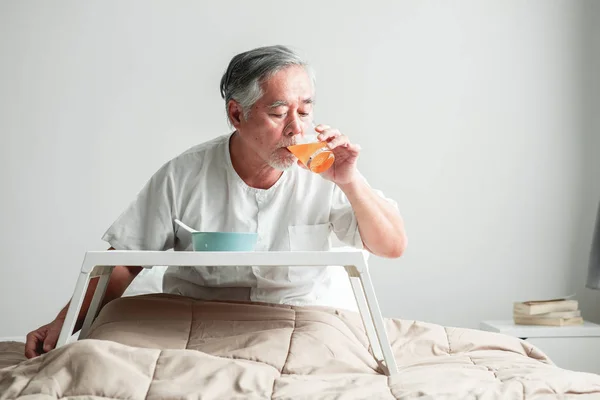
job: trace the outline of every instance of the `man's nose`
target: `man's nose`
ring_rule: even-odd
[[[296,117],[286,126],[284,134],[287,136],[292,137],[292,136],[302,134],[304,128],[301,119]]]

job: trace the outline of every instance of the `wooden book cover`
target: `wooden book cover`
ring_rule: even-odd
[[[520,325],[533,325],[556,326],[566,326],[579,325],[583,324],[583,317],[565,318],[542,318],[532,317],[516,316],[513,318],[515,324]]]
[[[535,315],[553,312],[574,311],[578,310],[578,301],[571,299],[554,299],[552,300],[540,300],[521,302],[514,303],[513,312],[516,313],[526,315]]]
[[[537,318],[572,318],[581,316],[581,310],[575,310],[573,311],[558,311],[532,315],[530,314],[525,314],[518,311],[514,311],[513,314],[515,316],[534,316]]]

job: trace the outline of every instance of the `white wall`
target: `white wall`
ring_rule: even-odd
[[[439,1],[367,1],[351,7],[347,1],[305,1],[291,6],[277,1],[219,3],[148,1],[100,2],[0,2],[0,188],[0,337],[21,336],[51,319],[70,297],[84,251],[107,247],[99,238],[156,169],[168,159],[195,144],[227,132],[218,86],[220,77],[233,54],[260,45],[279,43],[300,47],[313,63],[318,73],[318,120],[338,127],[364,148],[359,165],[372,184],[400,202],[409,235],[409,249],[400,261],[373,259],[372,268],[381,305],[385,315],[473,327],[485,318],[510,318],[513,300],[558,295],[583,286],[572,274],[587,247],[591,198],[582,199],[595,175],[583,169],[592,158],[586,146],[597,139],[580,117],[584,102],[582,28],[586,3],[567,1]],[[594,294],[587,293],[590,313]]]

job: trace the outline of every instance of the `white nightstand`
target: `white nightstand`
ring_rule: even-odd
[[[541,326],[515,325],[512,320],[502,320],[500,321],[483,321],[480,325],[481,330],[500,333],[520,338],[526,340],[543,352],[559,367],[571,370],[600,374],[600,325],[585,321],[583,325],[558,327],[554,326]]]

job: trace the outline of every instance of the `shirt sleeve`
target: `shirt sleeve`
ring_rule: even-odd
[[[330,217],[330,221],[333,226],[333,230],[338,239],[345,244],[363,250],[364,246],[359,230],[357,220],[351,205],[348,199],[342,190],[335,184],[332,196],[332,203]],[[391,204],[398,211],[398,206],[397,202],[385,196],[381,190],[371,189],[379,196]]]
[[[144,250],[161,251],[168,250],[174,247],[174,215],[176,215],[174,197],[174,184],[172,164],[169,162],[162,166],[146,183],[133,201],[101,237],[117,250]]]

